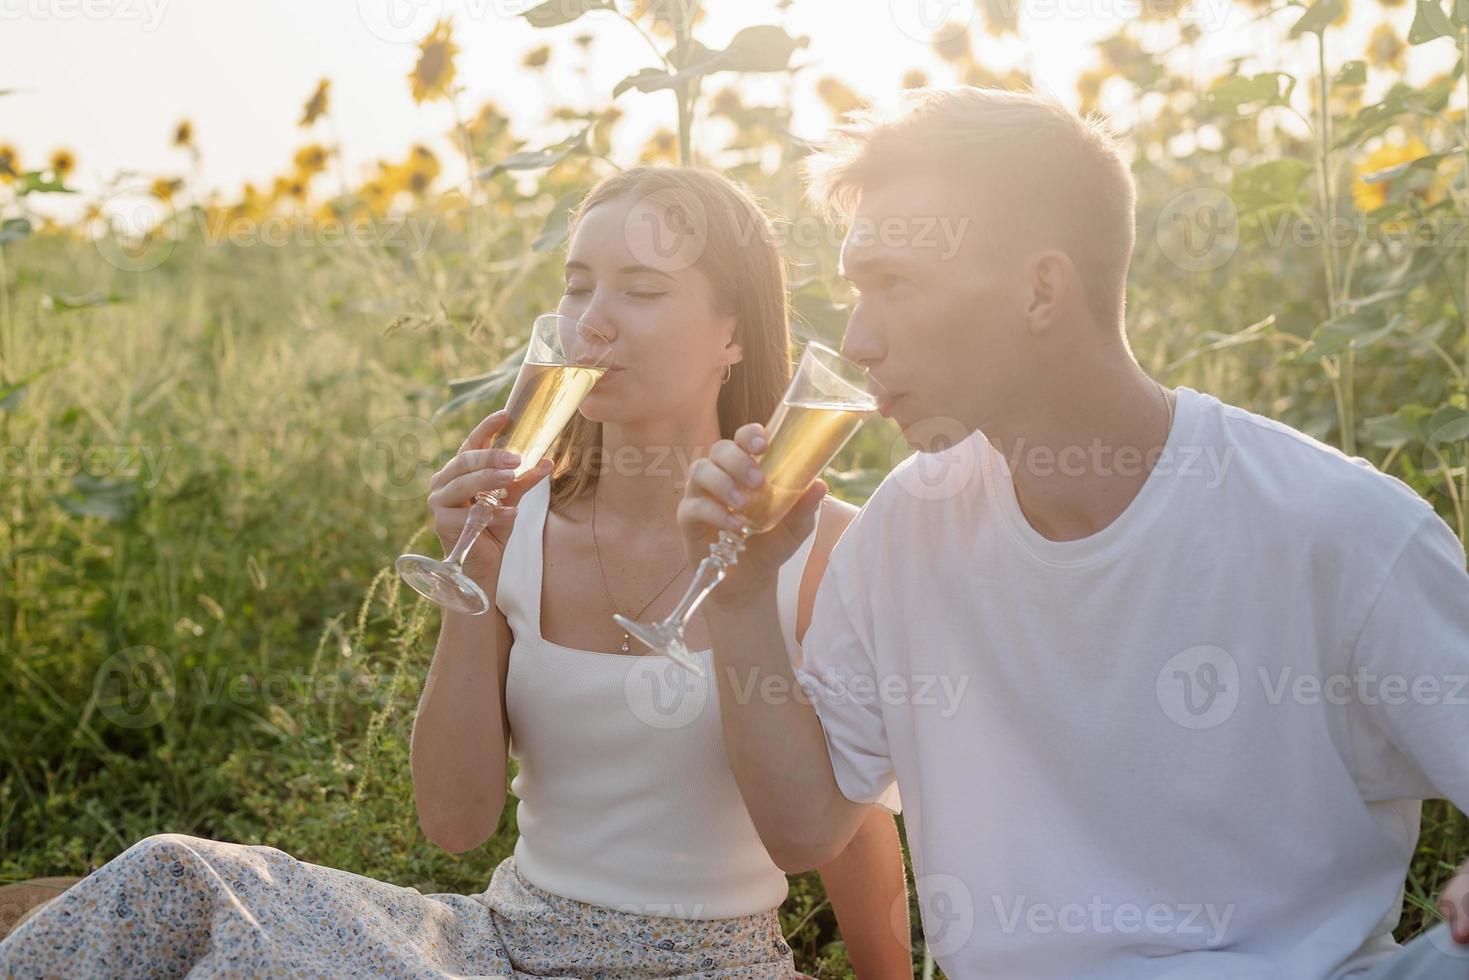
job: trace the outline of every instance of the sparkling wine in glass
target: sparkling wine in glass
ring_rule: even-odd
[[[807,344],[790,386],[766,426],[768,443],[758,462],[766,478],[757,489],[744,488],[753,498],[738,514],[745,522],[738,531],[723,530],[698,568],[695,577],[672,614],[657,623],[641,623],[619,614],[613,616],[619,627],[654,650],[664,653],[699,677],[704,672],[687,647],[684,627],[709,593],[722,581],[752,534],[763,533],[777,526],[878,404],[878,386],[861,367],[818,341]]]
[[[513,473],[517,479],[539,463],[611,363],[611,346],[596,330],[575,318],[559,314],[542,314],[535,319],[527,352],[506,403],[507,421],[487,447],[517,452],[522,460]],[[463,572],[462,561],[505,497],[503,488],[476,494],[458,541],[444,560],[413,554],[400,555],[394,564],[402,579],[417,592],[449,610],[473,615],[484,614],[492,605],[482,588]]]

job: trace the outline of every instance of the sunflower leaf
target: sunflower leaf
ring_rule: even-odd
[[[645,68],[622,80],[613,88],[612,97],[616,98],[629,89],[635,88],[641,92],[649,92],[673,87],[677,82],[677,76],[656,68]]]
[[[24,218],[10,218],[0,223],[0,245],[24,239],[32,234],[33,228],[29,220]]]
[[[571,212],[585,195],[584,189],[578,189],[558,199],[553,205],[537,237],[532,244],[532,250],[538,252],[550,252],[558,248],[566,241],[569,230]]]
[[[1367,63],[1361,59],[1344,62],[1333,80],[1334,84],[1352,86],[1365,84],[1367,77]]]
[[[1445,443],[1458,442],[1469,439],[1469,411],[1453,406],[1445,406],[1433,414],[1427,424],[1428,433],[1427,444],[1431,446]]]
[[[54,498],[63,510],[75,516],[95,516],[114,521],[126,520],[136,512],[138,503],[136,498],[138,487],[135,483],[99,477],[84,471],[72,477],[72,489],[67,495],[59,495]]]
[[[592,10],[614,10],[611,0],[545,0],[547,1],[524,11],[522,15],[533,26],[539,28],[553,27],[572,22]]]
[[[1418,45],[1442,36],[1452,35],[1455,31],[1453,24],[1443,9],[1439,0],[1418,0],[1414,19],[1410,28],[1407,39],[1410,45]]]
[[[430,420],[436,420],[466,406],[493,402],[512,384],[517,376],[528,347],[528,340],[488,373],[448,381],[451,397],[433,412]]]
[[[1428,154],[1406,162],[1381,170],[1359,175],[1362,181],[1369,184],[1397,178],[1410,170],[1421,169],[1434,170],[1442,159],[1451,155],[1443,152]]]
[[[1344,11],[1343,0],[1317,0],[1289,30],[1289,37],[1295,37],[1305,33],[1321,34]]]
[[[53,177],[47,180],[44,171],[29,171],[22,175],[21,183],[17,193],[20,197],[32,193],[77,193],[74,189],[64,186],[60,178]]]
[[[774,72],[786,70],[795,51],[808,45],[809,41],[806,37],[792,37],[781,27],[773,25],[759,25],[742,29],[733,37],[719,59],[721,69],[743,72]]]

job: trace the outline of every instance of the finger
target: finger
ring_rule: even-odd
[[[752,422],[740,427],[736,432],[734,440],[746,453],[757,454],[763,451],[768,445],[768,436],[763,425],[757,422]]]
[[[434,477],[433,485],[441,485],[460,475],[480,469],[513,469],[519,466],[521,459],[519,454],[508,450],[491,448],[462,451],[452,458],[445,465]]]
[[[469,450],[482,448],[487,439],[502,429],[508,420],[508,415],[505,409],[501,409],[487,416],[479,422],[460,446],[459,453]]]
[[[699,460],[691,469],[689,482],[696,487],[698,491],[719,501],[729,508],[737,510],[747,505],[751,499],[750,494],[740,487],[729,473],[706,460]],[[708,464],[702,466],[697,463]]]
[[[732,514],[714,499],[707,497],[684,498],[679,506],[678,517],[681,527],[697,532],[738,529],[744,521],[736,515]]]
[[[489,470],[476,470],[458,477],[431,492],[429,496],[429,506],[434,507],[457,507],[465,505],[479,492],[506,488],[510,486],[514,477],[513,469],[491,469]]]
[[[759,487],[764,480],[764,475],[755,459],[732,441],[724,440],[715,444],[707,458],[711,460],[726,472],[737,482],[747,487]]]
[[[548,477],[554,468],[554,460],[547,458],[542,458],[537,464],[517,478],[507,487],[503,502],[508,505],[517,504],[520,499],[544,479]]]

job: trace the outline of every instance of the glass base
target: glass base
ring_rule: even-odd
[[[656,623],[641,623],[620,614],[614,614],[613,619],[621,629],[653,650],[664,654],[695,675],[701,677],[705,676],[703,668],[692,655],[688,648],[681,628],[675,623],[667,621]]]
[[[490,609],[490,601],[484,592],[474,581],[457,569],[437,559],[415,554],[403,554],[396,560],[395,567],[402,579],[420,595],[451,611],[472,615],[481,615]]]

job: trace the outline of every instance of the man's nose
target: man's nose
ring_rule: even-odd
[[[860,308],[854,308],[843,336],[840,352],[843,356],[870,370],[885,357],[885,348],[869,317],[861,312]]]

